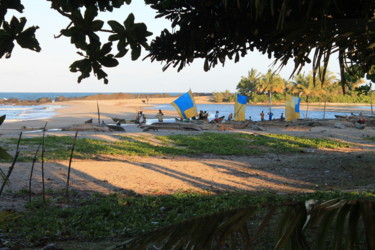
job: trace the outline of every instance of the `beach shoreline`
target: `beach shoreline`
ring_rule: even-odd
[[[147,119],[156,119],[157,106],[172,103],[177,97],[163,97],[159,98],[150,98],[147,103],[143,98],[135,99],[92,100],[76,100],[50,103],[48,105],[60,107],[55,110],[56,114],[48,118],[31,120],[9,121],[6,120],[0,128],[0,134],[12,134],[24,131],[36,130],[41,129],[47,124],[47,129],[61,129],[66,127],[84,123],[86,121],[91,119],[97,124],[103,121],[108,124],[114,124],[112,118],[117,118],[126,119],[127,121],[134,120],[138,111],[142,111],[146,115]],[[345,104],[329,103],[326,107],[326,111],[349,112],[359,113],[363,111],[359,107],[365,106],[368,107],[370,105],[360,104]],[[211,96],[198,96],[194,98],[197,104],[208,104],[233,105],[234,103],[223,102],[219,103],[212,102]],[[163,110],[165,119],[172,119],[179,116],[176,110]],[[309,104],[309,111],[320,110],[324,104],[315,104]],[[272,103],[275,109],[283,108],[284,103]],[[254,105],[266,105],[263,103],[250,103],[249,106]],[[100,122],[98,119],[98,106],[100,113]],[[304,108],[306,103],[300,105]],[[140,133],[142,129],[138,129]]]

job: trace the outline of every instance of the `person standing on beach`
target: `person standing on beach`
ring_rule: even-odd
[[[158,122],[163,122],[163,117],[164,115],[162,111],[161,110],[160,108],[159,111],[156,116],[158,120]]]
[[[264,118],[265,115],[263,110],[260,114],[261,120],[262,121],[266,120]]]
[[[140,127],[144,124],[146,124],[146,117],[141,110],[139,113],[139,123],[138,127]]]
[[[269,121],[271,121],[273,116],[273,113],[271,111],[268,113],[269,119]]]

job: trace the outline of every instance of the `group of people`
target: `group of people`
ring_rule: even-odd
[[[136,116],[135,123],[139,124],[138,127],[143,126],[141,125],[146,124],[146,118],[145,114],[141,111],[139,111]],[[161,109],[160,108],[157,114],[156,115],[157,120],[158,118],[158,122],[163,122],[163,119],[164,115]]]
[[[268,114],[268,119],[269,121],[273,120],[273,116],[274,114],[270,111]],[[260,114],[261,120],[261,121],[265,121],[265,114],[263,110]],[[283,113],[281,113],[280,120],[283,121],[285,120],[285,118]]]
[[[141,110],[137,114],[136,119],[136,123],[140,125],[137,126],[141,126],[146,123],[146,117]],[[197,119],[200,120],[208,120],[209,113],[206,111],[200,110],[198,117],[194,117],[191,119],[195,120]],[[158,118],[158,122],[163,122],[164,114],[160,108],[157,114],[156,115],[157,120]],[[216,111],[215,114],[214,122],[218,123],[225,118],[223,116],[220,117],[219,112],[220,111]],[[265,121],[265,114],[263,110],[260,114],[261,121]],[[275,115],[271,112],[268,112],[268,120],[273,120],[273,115]],[[227,118],[228,122],[229,121],[233,120],[233,113],[230,113]],[[285,119],[284,115],[282,112],[279,120],[284,121]],[[249,120],[251,120],[251,117],[249,117]]]
[[[198,115],[198,120],[207,120],[209,115],[210,114],[206,111],[200,110],[199,114]]]

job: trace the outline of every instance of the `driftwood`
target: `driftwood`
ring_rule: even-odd
[[[110,128],[109,128],[106,126],[102,126],[94,124],[75,124],[77,125],[73,125],[66,127],[62,128],[62,131],[88,131],[105,132],[111,132]]]
[[[113,131],[125,132],[126,131],[123,127],[116,125],[104,125],[106,126],[112,130]]]
[[[167,123],[161,122],[159,123],[154,123],[150,125],[143,125],[140,127],[144,130],[142,131],[149,131],[151,130],[156,131],[160,129],[164,129],[181,130],[187,130],[198,131],[202,130],[199,124],[187,123],[180,122],[172,123]]]
[[[236,121],[232,120],[234,121],[227,121],[221,124],[223,126],[228,128],[239,129],[243,129],[247,128],[252,125],[253,121],[249,120],[243,121]]]

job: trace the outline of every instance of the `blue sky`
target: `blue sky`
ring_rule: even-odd
[[[26,16],[28,20],[26,26],[36,25],[40,27],[36,34],[42,48],[40,53],[22,49],[17,44],[10,59],[0,58],[1,92],[184,92],[190,89],[194,92],[208,92],[229,90],[234,92],[241,76],[245,76],[252,67],[265,74],[273,62],[265,55],[255,52],[249,54],[237,63],[228,60],[224,67],[219,65],[207,72],[203,72],[203,60],[197,60],[179,72],[175,69],[170,67],[167,71],[162,72],[162,65],[158,62],[151,63],[149,59],[145,60],[131,61],[128,57],[120,59],[120,65],[115,68],[105,69],[109,76],[109,84],[105,85],[102,81],[97,80],[94,76],[84,80],[78,85],[77,80],[78,74],[69,72],[69,65],[74,61],[81,58],[76,53],[76,49],[70,42],[68,38],[62,37],[56,40],[53,35],[58,35],[60,30],[68,24],[67,20],[49,8],[49,3],[45,0],[22,0],[25,10],[23,14],[9,13],[6,17],[8,21],[13,15],[19,16]],[[155,12],[140,0],[133,0],[132,4],[112,13],[99,16],[105,20],[114,19],[122,23],[131,11],[135,14],[136,22],[145,22],[150,31],[156,35],[164,28],[169,26],[169,22],[161,19],[154,19]],[[292,71],[294,65],[290,64],[283,68],[280,74],[287,79]],[[335,62],[328,68],[338,75],[339,70]],[[312,66],[308,65],[303,71],[309,72]],[[143,53],[142,58],[147,54]],[[336,57],[331,60],[336,61]]]

